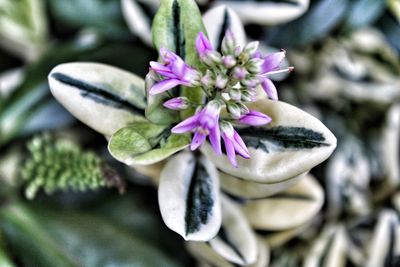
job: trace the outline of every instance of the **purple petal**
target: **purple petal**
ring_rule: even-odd
[[[176,133],[183,133],[191,131],[198,126],[198,120],[200,112],[186,119],[171,129],[171,132]]]
[[[239,121],[241,123],[253,126],[259,126],[264,125],[270,123],[272,119],[268,116],[260,112],[253,110],[248,113],[240,118]]]
[[[279,69],[279,66],[282,61],[285,57],[285,51],[280,52],[274,53],[269,55],[264,58],[264,62],[262,66],[262,73],[267,73],[271,71]]]
[[[177,75],[180,79],[183,79],[185,72],[188,67],[183,60],[179,57],[177,57],[175,61],[172,64],[171,69],[173,73]]]
[[[196,48],[198,53],[201,57],[205,55],[207,51],[211,51],[212,50],[212,46],[210,42],[204,34],[203,32],[200,32],[197,37],[196,40],[195,45],[196,43]]]
[[[176,54],[169,50],[165,48],[160,48],[160,52],[159,53],[164,62],[165,62],[169,63],[174,61],[178,56]]]
[[[176,79],[167,79],[152,85],[154,86],[150,88],[149,94],[152,95],[158,94],[173,88],[178,85],[183,84],[182,82]]]
[[[172,78],[177,78],[177,76],[173,73],[172,73],[170,68],[158,62],[151,61],[150,64],[151,68],[150,69],[165,77]]]
[[[245,144],[239,134],[235,131],[234,132],[234,136],[233,136],[235,143],[234,141],[234,146],[237,153],[244,158],[250,159],[250,156],[249,152]]]
[[[205,141],[206,135],[197,131],[196,131],[192,140],[190,148],[192,151],[195,150]]]
[[[271,80],[267,78],[265,78],[262,82],[261,84],[264,90],[269,97],[270,99],[274,100],[278,100],[278,95],[277,90],[275,86]]]
[[[236,167],[237,167],[236,155],[235,154],[234,146],[231,140],[224,134],[223,133],[223,138],[227,155],[228,159],[233,166]]]
[[[173,98],[163,103],[163,106],[169,109],[175,110],[179,110],[183,105],[184,104],[182,99],[178,97],[177,98]]]
[[[210,130],[209,139],[212,146],[216,154],[220,155],[222,154],[221,145],[221,138],[220,131],[218,123],[217,124],[217,125],[211,129]]]

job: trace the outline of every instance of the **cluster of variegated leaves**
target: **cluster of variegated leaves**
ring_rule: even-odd
[[[195,250],[206,258],[214,254],[206,252],[210,245],[218,257],[240,265],[252,264],[261,259],[264,246],[257,243],[256,237],[251,227],[262,230],[277,229],[288,229],[306,222],[304,214],[313,217],[322,205],[323,195],[317,183],[305,173],[313,167],[328,158],[336,146],[336,139],[328,129],[317,119],[303,111],[286,103],[266,99],[266,95],[260,89],[255,101],[247,104],[247,108],[271,116],[271,123],[254,128],[242,125],[236,129],[249,151],[250,159],[237,158],[237,167],[231,165],[226,155],[216,155],[208,143],[203,144],[199,153],[193,153],[186,150],[192,139],[191,133],[173,134],[171,128],[194,113],[192,108],[182,112],[166,109],[162,104],[172,97],[167,93],[151,95],[149,90],[153,84],[149,82],[146,90],[145,81],[133,74],[113,67],[94,63],[67,63],[55,67],[48,77],[52,93],[74,116],[108,138],[110,152],[116,159],[133,167],[140,172],[149,174],[157,180],[161,213],[167,226],[181,235],[187,240],[206,241],[210,243],[192,243]],[[190,66],[204,72],[206,68],[201,63],[195,47],[195,40],[200,32],[206,33],[197,5],[191,0],[170,0],[162,2],[153,23],[153,42],[158,49],[163,48],[176,53]],[[218,48],[227,29],[234,32],[238,44],[244,48],[244,33],[240,22],[233,12],[222,7],[209,12],[216,12],[220,31],[208,31],[213,47]],[[182,96],[192,103],[203,104],[204,94],[201,88],[181,86],[178,90],[173,91],[174,97]],[[268,197],[273,195],[283,197],[292,194],[312,201],[312,207],[300,202],[289,209],[280,208],[279,203]],[[289,219],[276,221],[276,213],[290,212],[294,215]],[[226,195],[247,200],[240,204]],[[277,194],[294,185],[283,195]]]
[[[348,266],[364,267],[383,266],[399,266],[400,258],[400,223],[399,219],[400,207],[400,87],[400,67],[399,54],[377,28],[364,28],[339,38],[329,38],[321,45],[322,49],[308,53],[301,51],[292,54],[291,60],[296,66],[307,61],[305,65],[321,66],[316,69],[301,69],[302,73],[297,78],[294,87],[304,89],[297,92],[290,90],[291,98],[300,99],[302,94],[307,96],[307,103],[299,103],[319,116],[326,118],[338,137],[338,148],[328,162],[324,176],[326,197],[323,215],[312,222],[312,227],[303,230],[301,236],[293,233],[290,241],[274,249],[275,260],[272,267],[284,266],[283,261],[291,262],[293,266],[315,266],[321,264],[341,267]],[[324,88],[324,90],[315,90],[315,88]]]

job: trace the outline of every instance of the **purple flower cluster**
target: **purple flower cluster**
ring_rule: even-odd
[[[263,57],[258,50],[258,42],[251,42],[242,48],[236,44],[233,33],[228,30],[222,42],[222,54],[214,49],[204,33],[200,32],[195,43],[200,60],[207,68],[206,73],[202,73],[186,64],[182,58],[167,49],[160,49],[161,62],[150,62],[150,71],[158,74],[160,78],[149,90],[150,95],[159,94],[180,85],[188,87],[199,87],[203,89],[207,98],[206,102],[201,104],[194,103],[185,97],[178,97],[170,99],[164,103],[164,107],[174,110],[184,110],[190,107],[196,107],[196,114],[184,120],[172,128],[172,132],[179,134],[189,132],[194,133],[190,149],[194,150],[200,147],[208,137],[212,147],[217,154],[222,154],[221,143],[222,137],[227,157],[233,166],[237,166],[236,155],[249,159],[250,154],[244,142],[232,125],[243,125],[260,126],[270,123],[272,119],[265,114],[254,110],[249,110],[245,104],[256,100],[257,92],[257,87],[261,86],[270,99],[277,100],[278,96],[276,88],[269,77],[277,73],[291,71],[293,68],[280,69],[280,65],[285,56],[285,51],[272,54]],[[221,115],[221,110],[227,110],[226,115]]]

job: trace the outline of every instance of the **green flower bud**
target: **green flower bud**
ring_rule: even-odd
[[[229,94],[230,98],[236,101],[240,101],[241,99],[241,93],[240,89],[234,88],[232,88],[229,92]]]
[[[243,52],[249,55],[250,55],[254,54],[257,50],[259,45],[259,42],[258,41],[254,41],[249,43],[244,47],[244,48]]]
[[[239,103],[230,103],[227,105],[227,109],[230,114],[231,114],[233,118],[237,119],[241,117],[241,107],[237,104]]]

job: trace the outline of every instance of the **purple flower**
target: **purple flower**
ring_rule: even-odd
[[[195,86],[198,84],[199,76],[200,76],[198,72],[187,65],[179,56],[172,52],[166,49],[162,48],[160,50],[160,55],[164,63],[155,62],[155,61],[150,62],[150,70],[154,71],[165,78],[165,79],[155,84],[151,87],[149,92],[151,95],[158,94],[173,88],[178,85],[191,86]]]
[[[163,106],[169,109],[176,110],[183,110],[188,108],[189,106],[189,102],[187,98],[185,97],[175,97],[177,98],[173,98],[165,102],[164,102]]]
[[[183,133],[187,132],[194,131],[194,135],[191,144],[190,149],[193,150],[197,149],[205,140],[208,134],[211,145],[217,154],[222,154],[221,149],[220,133],[219,124],[219,118],[221,107],[218,101],[213,100],[208,103],[206,107],[194,115],[188,118],[177,125],[171,130],[174,133]]]
[[[269,55],[264,58],[264,61],[261,67],[261,75],[259,75],[261,85],[268,96],[273,100],[278,100],[278,94],[275,86],[272,81],[268,78],[268,75],[284,72],[290,71],[294,68],[290,67],[286,69],[284,69],[280,70],[280,65],[283,60],[285,57],[286,52],[283,50],[280,52],[274,53]]]
[[[245,115],[241,116],[238,121],[243,124],[254,126],[259,126],[267,124],[271,122],[272,120],[270,117],[260,112],[253,110],[250,111],[250,112]]]
[[[250,155],[248,150],[245,144],[240,136],[234,129],[231,124],[226,122],[221,122],[222,137],[224,141],[225,148],[228,159],[233,166],[237,167],[236,154],[237,154],[244,158],[249,159]]]
[[[200,32],[197,37],[195,42],[197,51],[201,59],[205,57],[207,54],[209,52],[213,50],[211,42],[210,42],[204,34],[203,32]]]

